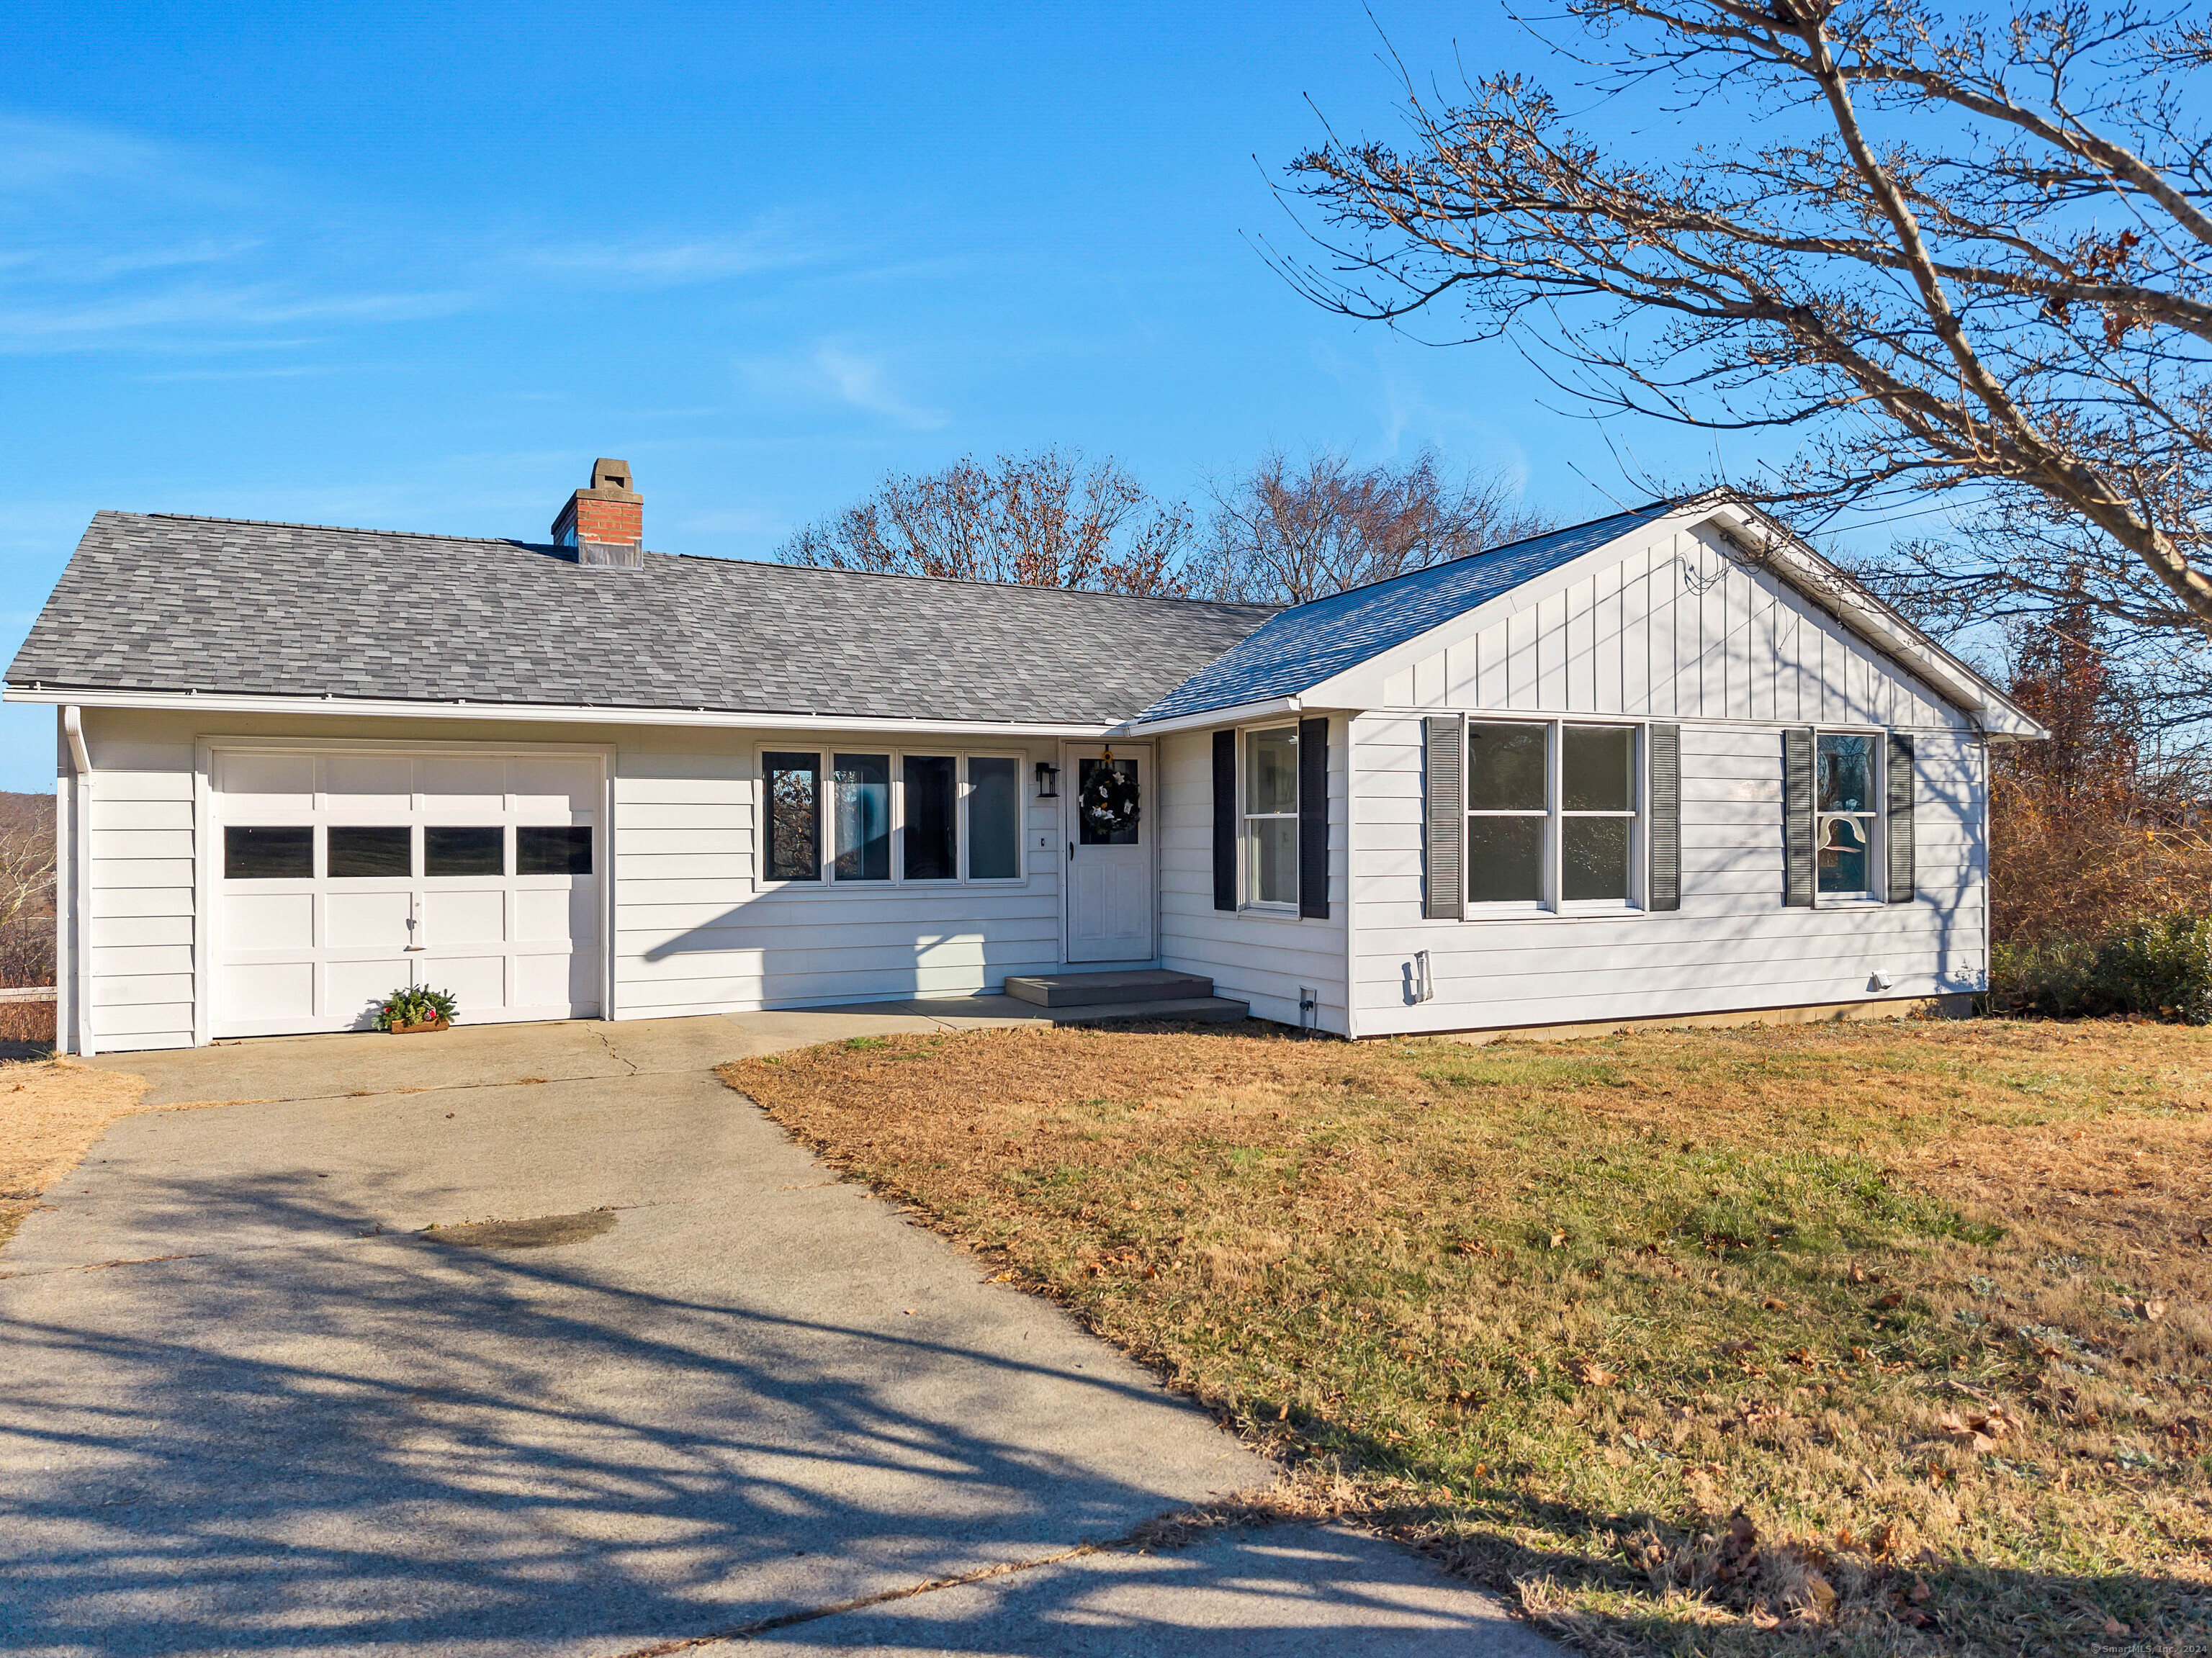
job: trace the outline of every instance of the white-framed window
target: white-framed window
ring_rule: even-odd
[[[1816,893],[1820,902],[1878,901],[1881,812],[1881,734],[1864,731],[1820,731],[1815,734],[1814,796]]]
[[[1643,746],[1640,726],[1616,722],[1474,720],[1467,726],[1467,913],[1472,915],[1620,911],[1641,907]]]
[[[863,890],[894,885],[1019,883],[1023,880],[1021,755],[951,748],[905,750],[856,745],[830,749],[766,748],[761,750],[760,884],[775,887],[821,886]]]
[[[1295,911],[1298,906],[1298,765],[1297,726],[1294,724],[1247,731],[1243,734],[1244,773],[1243,781],[1246,904],[1255,908]]]

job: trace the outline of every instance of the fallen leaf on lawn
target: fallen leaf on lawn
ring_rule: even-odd
[[[1569,1369],[1575,1380],[1584,1385],[1599,1387],[1610,1386],[1619,1379],[1617,1374],[1606,1370],[1595,1360],[1578,1359],[1570,1364]]]
[[[2108,1637],[2124,1637],[2131,1633],[2130,1625],[2115,1619],[2108,1619],[2104,1627],[2104,1631]]]
[[[1564,1230],[1554,1230],[1550,1236],[1550,1247],[1556,1249],[1563,1248],[1566,1242],[1566,1235]]]
[[[2156,1322],[2162,1319],[2166,1310],[2166,1304],[2163,1300],[2149,1299],[2140,1303],[2140,1310],[2142,1316],[2147,1321]]]
[[[1932,1597],[1933,1591],[1931,1587],[1924,1579],[1915,1577],[1909,1593],[1910,1599],[1916,1603],[1924,1603]]]
[[[1779,1298],[1769,1297],[1762,1301],[1761,1305],[1764,1309],[1771,1311],[1784,1312],[1789,1310],[1787,1303]]]
[[[1994,1448],[1994,1439],[1979,1426],[1988,1419],[1979,1417],[1971,1424],[1954,1412],[1948,1412],[1939,1417],[1936,1424],[1938,1431],[1956,1443],[1978,1454]]]
[[[1861,1284],[1866,1281],[1867,1276],[1863,1267],[1854,1261],[1849,1267],[1848,1277],[1850,1283]]]
[[[1752,1351],[1755,1344],[1748,1339],[1736,1339],[1721,1343],[1719,1351],[1733,1356],[1743,1354]]]
[[[1814,1600],[1814,1609],[1824,1617],[1833,1608],[1838,1598],[1837,1592],[1826,1578],[1819,1573],[1808,1571],[1806,1577],[1806,1587]]]

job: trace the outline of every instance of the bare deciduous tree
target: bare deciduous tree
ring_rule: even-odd
[[[966,458],[936,474],[887,477],[871,498],[795,535],[778,552],[784,562],[852,570],[1142,594],[1179,594],[1186,590],[1180,571],[1191,530],[1186,508],[1155,500],[1111,458],[1090,464],[1079,451],[1049,448],[1022,456],[1000,456],[992,466]]]
[[[40,986],[53,983],[57,861],[53,797],[7,793],[0,795],[0,986]]]
[[[2205,544],[2212,467],[2211,163],[2202,71],[2212,64],[2212,27],[2194,10],[2017,1],[1993,18],[1948,14],[1923,0],[1568,0],[1619,95],[1759,114],[1773,137],[1760,143],[1703,146],[1670,160],[1612,153],[1574,131],[1552,95],[1521,76],[1474,80],[1462,100],[1432,106],[1407,82],[1406,147],[1331,140],[1291,165],[1327,255],[1283,267],[1315,299],[1357,317],[1395,319],[1460,307],[1474,336],[1508,334],[1590,404],[1711,428],[1804,428],[1801,459],[1763,480],[1758,493],[1786,509],[1940,502],[1954,518],[1923,574],[2048,607],[2088,597],[2123,627],[2203,637],[2212,627],[2212,563]]]
[[[1212,544],[1200,556],[1193,579],[1196,589],[1221,598],[1296,604],[1468,555],[1543,531],[1548,521],[1519,505],[1510,487],[1493,474],[1449,480],[1432,453],[1424,452],[1407,464],[1356,466],[1340,454],[1320,450],[1295,463],[1273,450],[1227,486],[1215,484]]]

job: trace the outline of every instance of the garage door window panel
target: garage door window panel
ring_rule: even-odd
[[[410,827],[386,825],[359,826],[333,825],[327,829],[326,872],[332,879],[407,878],[413,875],[413,832]]]
[[[433,826],[424,828],[424,875],[428,878],[501,877],[507,873],[505,828],[499,826]]]
[[[251,826],[227,825],[224,840],[224,873],[227,879],[312,879],[314,874],[314,833],[312,826]]]
[[[588,876],[593,873],[592,828],[586,825],[525,826],[516,828],[516,873],[520,876]]]

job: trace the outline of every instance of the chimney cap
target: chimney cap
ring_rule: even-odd
[[[604,489],[627,494],[633,489],[631,467],[626,460],[607,458],[599,458],[593,462],[590,487],[594,492]]]

